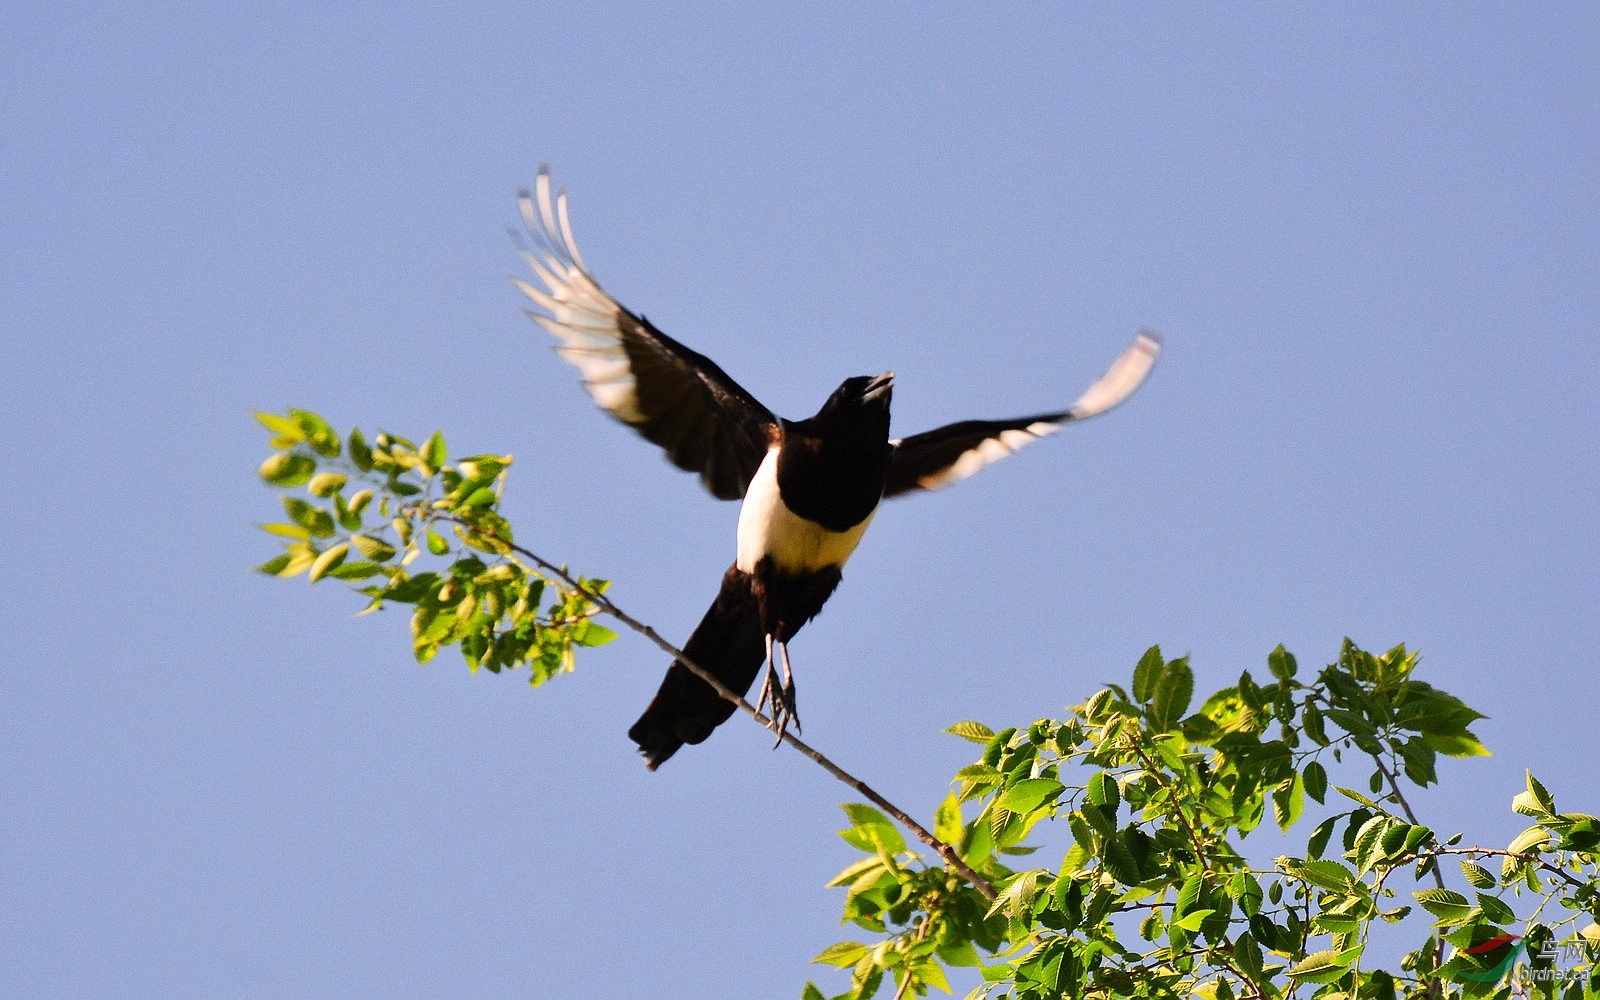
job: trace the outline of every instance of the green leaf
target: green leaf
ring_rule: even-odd
[[[1450,757],[1463,758],[1492,755],[1471,732],[1463,732],[1459,734],[1438,734],[1426,733],[1423,737],[1427,744],[1436,751]]]
[[[1116,778],[1105,771],[1100,771],[1091,776],[1085,788],[1085,795],[1090,803],[1101,808],[1114,817],[1120,806],[1120,794]]]
[[[1308,840],[1307,846],[1308,858],[1317,859],[1321,857],[1339,818],[1338,815],[1325,820],[1316,827]]]
[[[1209,916],[1216,911],[1212,909],[1200,909],[1186,914],[1171,921],[1171,926],[1177,926],[1191,933],[1199,932],[1200,927]]]
[[[1307,702],[1302,714],[1302,724],[1305,732],[1320,746],[1330,746],[1330,741],[1326,734],[1321,710],[1313,703]]]
[[[1302,776],[1297,773],[1288,781],[1277,786],[1272,793],[1272,797],[1275,819],[1281,830],[1285,831],[1297,821],[1303,811],[1304,799],[1304,788]]]
[[[1026,913],[1031,906],[1034,899],[1042,889],[1041,879],[1044,869],[1033,869],[1017,874],[1013,879],[996,897],[986,916],[991,916],[1002,911],[1014,918]]]
[[[852,824],[851,830],[840,831],[840,836],[853,846],[865,851],[893,855],[905,850],[905,840],[885,816],[877,810],[864,804],[852,803],[841,807],[848,815]]]
[[[1522,815],[1535,816],[1548,815],[1548,811],[1542,808],[1528,791],[1516,794],[1512,803],[1512,811]]]
[[[1580,814],[1563,814],[1562,820],[1573,820],[1572,824],[1564,829],[1560,840],[1556,846],[1560,850],[1571,850],[1594,854],[1595,848],[1600,845],[1600,819]]]
[[[274,574],[280,577],[291,577],[307,570],[316,560],[318,553],[313,550],[309,543],[296,543],[289,545],[283,558],[287,558],[278,569],[273,570]],[[273,559],[261,569],[266,572],[266,566],[278,565],[279,559]]]
[[[257,567],[257,572],[269,575],[281,575],[289,564],[291,557],[288,553],[283,553]]]
[[[369,472],[373,470],[374,464],[372,453],[359,429],[352,429],[348,441],[349,452],[352,461],[362,472]]]
[[[986,744],[993,738],[994,732],[982,723],[971,721],[961,721],[949,727],[944,731],[961,737],[975,743]]]
[[[426,530],[426,544],[429,551],[435,555],[446,555],[449,551],[449,545],[447,541],[430,528]]]
[[[432,470],[438,470],[444,465],[447,457],[445,442],[440,431],[435,431],[425,443],[420,452],[420,457]]]
[[[1187,711],[1193,694],[1193,675],[1186,657],[1169,662],[1157,682],[1150,711],[1150,724],[1158,731],[1164,732],[1172,729]]]
[[[329,572],[329,575],[342,580],[355,581],[367,579],[381,572],[381,568],[377,563],[362,561],[353,563],[345,562]]]
[[[1323,950],[1314,953],[1288,969],[1286,974],[1297,979],[1318,984],[1331,982],[1341,977],[1345,969],[1345,965],[1341,963],[1339,953],[1329,950]]]
[[[411,578],[393,582],[379,596],[385,600],[391,600],[401,603],[414,604],[432,596],[441,586],[442,582],[437,573],[420,573]]]
[[[1323,804],[1328,786],[1326,772],[1323,766],[1318,762],[1314,760],[1307,763],[1302,772],[1305,792],[1319,804]]]
[[[1397,823],[1385,831],[1382,840],[1383,858],[1393,860],[1410,855],[1420,844],[1433,836],[1433,831],[1428,826]]]
[[[1425,737],[1414,737],[1402,743],[1401,750],[1405,772],[1408,778],[1421,787],[1438,782],[1435,761],[1436,752]]]
[[[323,472],[313,477],[309,482],[308,491],[314,495],[321,497],[329,497],[338,493],[348,481],[348,477],[342,474],[334,472]]]
[[[486,455],[469,456],[457,462],[457,467],[462,475],[467,478],[488,481],[497,477],[511,462],[510,456]]]
[[[1194,909],[1201,899],[1205,888],[1204,871],[1196,870],[1188,876],[1180,888],[1173,911],[1174,915],[1181,915]]]
[[[384,562],[396,555],[396,549],[388,542],[368,535],[353,535],[351,541],[366,558],[379,562]]]
[[[1278,680],[1286,682],[1291,680],[1297,672],[1297,663],[1293,654],[1287,652],[1283,645],[1279,644],[1269,655],[1268,662],[1270,671]]]
[[[947,795],[936,810],[934,836],[948,845],[959,843],[964,827],[960,805],[953,791]]]
[[[310,536],[309,530],[303,526],[277,523],[261,525],[258,527],[269,533],[302,541],[308,540]]]
[[[304,433],[296,422],[286,417],[259,411],[254,414],[260,423],[277,435],[291,439],[296,442],[304,440]]]
[[[1356,879],[1347,867],[1331,859],[1299,862],[1288,862],[1283,865],[1289,874],[1318,887],[1338,891],[1348,890]]]
[[[1451,890],[1437,888],[1414,892],[1413,896],[1428,912],[1439,918],[1438,925],[1445,925],[1459,923],[1466,919],[1472,908],[1465,897]]]
[[[316,469],[316,461],[309,456],[291,453],[279,453],[270,457],[261,465],[259,472],[263,479],[275,486],[284,487],[298,486],[309,481]]]
[[[1526,790],[1527,801],[1533,806],[1535,811],[1530,814],[1536,815],[1555,815],[1555,807],[1553,798],[1540,782],[1532,775],[1531,770],[1525,770]],[[1514,802],[1513,811],[1524,812]],[[1518,795],[1515,801],[1519,802],[1523,800],[1523,795]]]
[[[854,942],[841,942],[829,946],[810,961],[814,963],[831,965],[842,968],[853,966],[870,950],[867,945]]]
[[[332,458],[339,456],[341,450],[339,438],[321,417],[309,411],[290,409],[289,414],[296,422],[304,433],[306,441],[321,455]]]
[[[1468,860],[1462,860],[1461,867],[1466,881],[1476,889],[1493,889],[1497,887],[1497,881],[1489,871]]]
[[[1066,788],[1060,781],[1046,778],[1033,778],[1020,781],[1008,788],[996,803],[996,807],[1020,813],[1028,813],[1056,799]]]
[[[1328,708],[1322,713],[1326,718],[1332,720],[1347,732],[1357,736],[1372,737],[1376,732],[1376,727],[1364,716],[1358,712],[1340,708]]]
[[[1106,871],[1122,883],[1133,886],[1144,879],[1137,859],[1121,835],[1105,838],[1102,855],[1102,861]]]
[[[328,512],[296,497],[283,497],[283,503],[291,519],[297,524],[307,529],[314,537],[332,537],[336,531],[333,518]]]
[[[1004,963],[981,967],[982,978],[987,982],[1002,982],[1012,980],[1017,971],[1014,966]]]
[[[1347,797],[1365,806],[1374,811],[1382,812],[1384,810],[1365,795],[1351,789],[1339,786],[1335,786],[1335,790]]]
[[[1534,826],[1525,830],[1507,846],[1507,850],[1512,853],[1523,853],[1534,852],[1552,838],[1549,831],[1539,826]]]
[[[962,768],[955,775],[956,779],[981,785],[1003,784],[1004,774],[997,769],[987,764],[977,763]]]
[[[359,514],[353,514],[340,493],[333,494],[334,502],[334,515],[338,525],[348,531],[359,531],[362,526]]]
[[[479,487],[464,499],[460,500],[457,505],[457,509],[476,507],[489,506],[496,502],[498,497],[494,490],[488,487]]]
[[[1364,874],[1372,868],[1383,855],[1382,843],[1391,821],[1387,816],[1379,815],[1369,819],[1359,828],[1352,847],[1347,856],[1355,863],[1358,873]]]
[[[1263,891],[1258,880],[1248,871],[1235,872],[1228,883],[1229,893],[1236,901],[1246,916],[1254,916],[1260,909],[1264,896]]]
[[[308,582],[314,584],[325,575],[342,564],[350,547],[348,543],[331,547],[319,555],[311,564]]]
[[[1486,717],[1468,706],[1459,699],[1421,682],[1408,680],[1400,685],[1394,700],[1396,721],[1400,726],[1427,735],[1449,735],[1465,733],[1469,723]]]
[[[877,873],[891,870],[881,857],[874,855],[862,859],[849,866],[824,885],[830,888],[845,885],[850,885],[856,882],[869,873]]]
[[[1262,976],[1263,962],[1263,957],[1259,946],[1252,935],[1248,933],[1241,933],[1234,941],[1233,952],[1235,960],[1241,970],[1251,977],[1258,979]]]
[[[1154,694],[1157,682],[1165,670],[1165,662],[1158,646],[1152,646],[1143,656],[1134,670],[1132,684],[1133,699],[1141,704],[1149,702]]]
[[[1476,894],[1479,907],[1486,919],[1497,925],[1507,925],[1513,923],[1516,919],[1514,911],[1504,902],[1500,899],[1480,892]]]
[[[596,647],[613,641],[618,638],[617,633],[607,627],[590,620],[574,626],[572,632],[572,641],[581,646],[588,647]]]
[[[947,993],[951,992],[948,982],[943,971],[937,963],[930,961],[921,961],[916,964],[913,969],[917,981],[940,989]]]

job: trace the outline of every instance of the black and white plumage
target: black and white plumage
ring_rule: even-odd
[[[718,596],[684,647],[686,656],[735,691],[748,691],[764,662],[768,668],[762,698],[771,701],[779,731],[794,715],[794,692],[786,644],[829,598],[881,499],[949,485],[1072,421],[1103,413],[1131,395],[1148,375],[1161,348],[1158,336],[1142,330],[1106,373],[1066,410],[1007,420],[965,421],[901,439],[889,439],[889,409],[894,373],[846,379],[813,417],[794,422],[776,416],[708,359],[669,337],[605,293],[585,265],[572,238],[565,191],[553,195],[547,169],[541,167],[535,193],[521,192],[520,209],[533,242],[522,254],[541,285],[515,281],[536,307],[528,314],[560,342],[556,350],[580,371],[590,394],[600,406],[662,448],[674,464],[697,475],[717,498],[741,501],[735,562],[726,573]],[[698,744],[733,713],[733,706],[681,665],[674,662],[651,705],[628,732],[653,770],[686,743]]]

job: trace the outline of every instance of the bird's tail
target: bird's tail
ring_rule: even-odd
[[[720,592],[683,649],[688,658],[718,678],[727,687],[743,695],[750,688],[765,660],[765,638],[751,576],[732,566],[724,577]],[[699,744],[734,713],[735,705],[719,696],[714,689],[676,661],[670,668],[653,701],[628,732],[653,771],[685,744]]]

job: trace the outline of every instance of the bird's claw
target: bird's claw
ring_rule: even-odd
[[[772,637],[768,636],[767,670],[757,705],[758,712],[770,704],[772,711],[770,727],[776,734],[774,749],[780,744],[789,724],[793,724],[797,734],[802,731],[797,712],[796,690],[785,643],[774,643]],[[781,681],[772,654],[776,644],[782,667]]]

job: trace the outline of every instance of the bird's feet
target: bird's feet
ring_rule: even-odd
[[[797,711],[795,688],[785,642],[775,642],[773,636],[767,635],[767,646],[766,673],[757,706],[758,711],[770,704],[772,711],[772,719],[770,727],[777,734],[774,749],[780,744],[788,725],[792,722],[798,734],[802,730]],[[776,645],[782,668],[781,681],[772,655]]]

